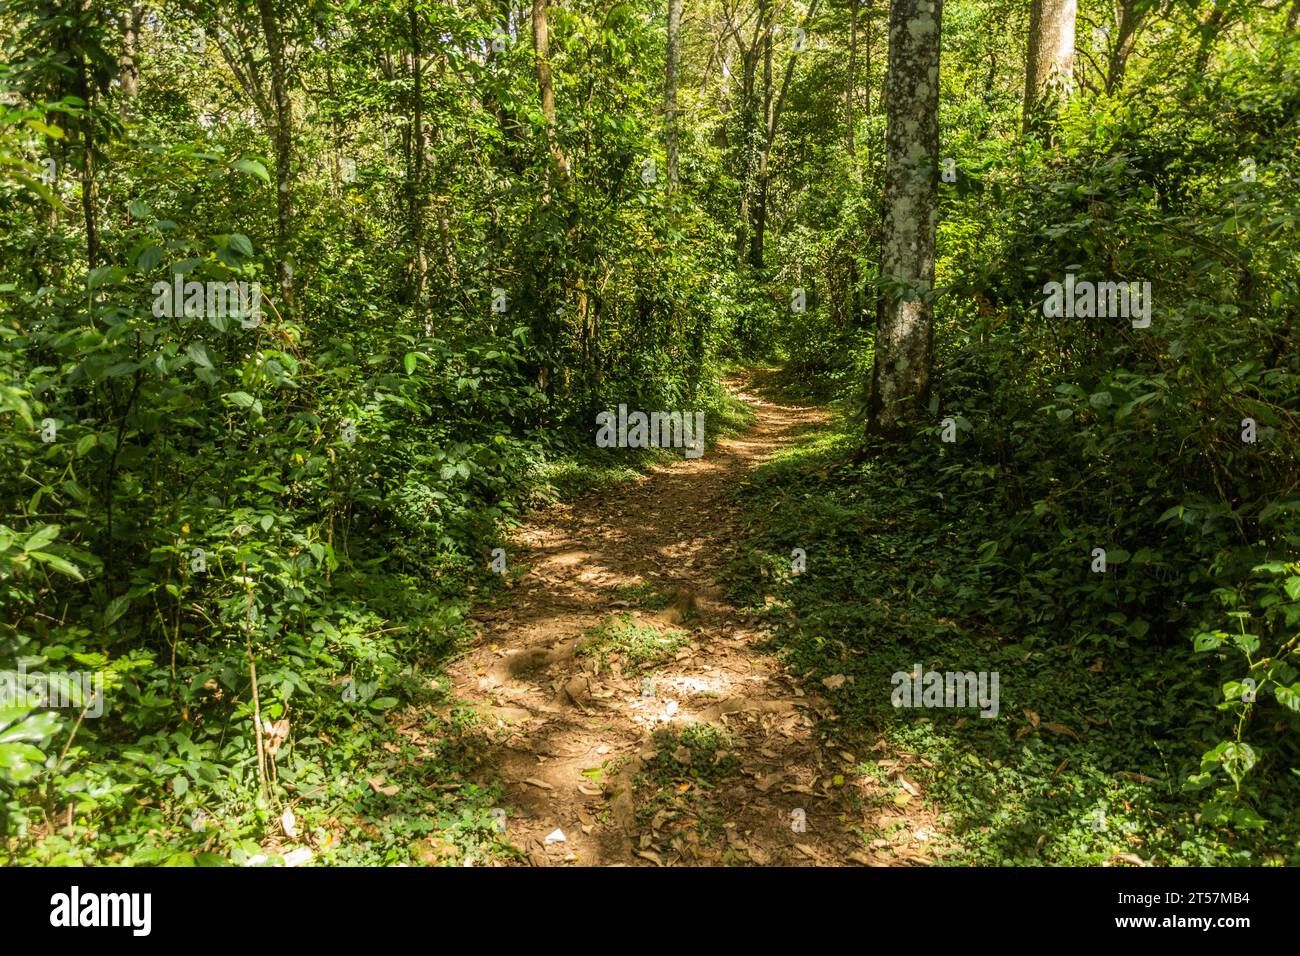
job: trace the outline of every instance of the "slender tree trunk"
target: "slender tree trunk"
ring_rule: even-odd
[[[1023,115],[1024,130],[1029,130],[1034,111],[1054,88],[1067,95],[1072,84],[1077,8],[1077,0],[1032,0],[1031,4]]]
[[[762,6],[765,25],[762,43],[763,71],[763,136],[759,151],[757,175],[755,179],[749,254],[750,265],[755,269],[762,269],[764,265],[764,250],[766,223],[771,130],[773,125],[773,112],[774,108],[772,64],[773,44],[770,0],[763,0]]]
[[[1119,88],[1126,70],[1127,62],[1136,38],[1136,33],[1142,18],[1142,13],[1138,8],[1138,0],[1120,0],[1118,14],[1117,35],[1108,60],[1105,88],[1108,95]]]
[[[858,0],[850,0],[850,46],[847,81],[845,96],[846,120],[846,149],[851,158],[855,151],[854,132],[854,95],[856,83],[857,35],[857,26]]]
[[[536,72],[542,111],[546,124],[546,136],[551,157],[551,163],[547,175],[547,196],[548,200],[554,177],[564,177],[567,173],[566,162],[557,137],[557,119],[553,83],[549,57],[549,31],[547,15],[548,0],[532,0],[532,19]]]
[[[869,0],[866,11],[866,17],[864,27],[864,62],[863,66],[865,94],[864,113],[869,118],[872,114],[872,31],[874,11]]]
[[[414,0],[409,0],[408,11],[411,47],[412,103],[412,158],[408,215],[410,237],[414,259],[412,282],[413,301],[418,309],[423,310],[427,280],[427,263],[424,245],[424,166],[425,150],[422,111],[423,90],[422,77],[422,52],[419,17]]]
[[[84,54],[78,53],[76,57],[77,94],[86,105],[79,123],[82,152],[81,187],[81,203],[86,236],[87,267],[92,270],[98,266],[100,240],[97,221],[98,187],[96,172],[95,99]]]
[[[679,78],[680,34],[682,11],[682,0],[668,0],[668,20],[664,95],[666,170],[669,192],[677,188],[679,174],[678,84]]]
[[[1199,29],[1201,36],[1195,60],[1194,72],[1199,75],[1204,73],[1208,66],[1214,45],[1225,26],[1229,9],[1227,0],[1215,0],[1208,14],[1201,22]]]
[[[869,406],[869,428],[879,434],[893,434],[901,422],[922,413],[929,401],[933,329],[932,293],[936,226],[938,146],[938,99],[942,0],[893,0],[889,21],[889,61],[885,95],[887,119],[886,170],[883,198],[881,274],[885,284],[881,294]]]
[[[119,78],[122,101],[121,113],[126,114],[131,110],[138,95],[139,79],[139,70],[137,59],[139,33],[145,10],[142,4],[133,4],[125,13],[123,19],[123,39]]]
[[[271,0],[256,0],[267,48],[271,75],[271,88],[275,119],[273,133],[276,162],[277,214],[276,256],[281,297],[280,314],[291,314],[293,306],[293,276],[289,248],[291,229],[293,186],[292,153],[293,145],[292,105],[289,94],[284,45],[279,19]]]
[[[750,264],[758,270],[764,267],[764,250],[770,178],[770,160],[784,103],[798,56],[798,50],[793,50],[787,61],[780,89],[774,93],[772,66],[772,30],[769,22],[764,50],[764,127],[760,141],[753,211],[753,227],[750,244]],[[816,13],[819,0],[811,0],[802,28],[806,31]]]
[[[742,50],[742,68],[739,152],[742,166],[739,178],[740,186],[740,204],[737,219],[736,254],[738,261],[743,261],[749,245],[749,235],[751,220],[751,201],[757,164],[757,139],[760,135],[758,112],[755,89],[759,50],[757,44],[748,51]]]

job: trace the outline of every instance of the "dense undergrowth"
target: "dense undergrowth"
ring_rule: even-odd
[[[552,132],[574,175],[560,176],[542,128],[532,50],[517,22],[505,40],[493,15],[468,5],[163,5],[43,4],[0,4],[0,542],[0,671],[61,676],[67,700],[7,695],[0,716],[0,863],[243,863],[282,848],[310,848],[324,862],[407,862],[414,836],[442,832],[468,858],[489,853],[491,795],[466,782],[476,763],[470,721],[439,688],[438,667],[466,641],[465,608],[515,572],[506,537],[522,512],[583,488],[609,485],[678,452],[595,449],[593,415],[612,406],[705,412],[710,442],[739,416],[716,380],[734,309],[723,231],[702,212],[695,190],[670,192],[639,174],[639,156],[661,154],[654,121],[653,25],[627,7],[612,13],[590,3],[559,11],[551,65],[565,97],[581,82],[584,110],[565,109]],[[90,674],[105,682],[93,701],[73,683]],[[239,282],[260,285],[250,298],[217,298]]]
[[[834,692],[847,730],[875,735],[930,759],[929,796],[950,815],[952,860],[987,863],[1102,863],[1123,852],[1164,863],[1295,863],[1299,861],[1300,739],[1300,292],[1296,241],[1300,43],[1283,35],[1227,58],[1221,69],[1203,77],[1175,74],[1176,103],[1134,93],[1123,101],[1091,96],[1068,109],[1053,147],[1007,141],[996,158],[985,148],[965,187],[942,195],[936,330],[937,364],[930,421],[912,426],[899,446],[862,439],[854,387],[870,364],[869,334],[847,353],[803,344],[786,369],[800,393],[840,393],[843,414],[837,432],[765,469],[753,507],[766,528],[732,572],[736,593],[756,604],[776,596],[777,641],[800,671],[853,677]],[[1147,329],[1121,319],[1044,317],[1045,283],[1066,275],[1152,280],[1155,306]],[[923,670],[1001,673],[1001,715],[985,720],[972,710],[893,710],[890,677],[919,663]],[[807,551],[807,573],[789,573],[793,548]],[[960,132],[950,147],[965,170]]]

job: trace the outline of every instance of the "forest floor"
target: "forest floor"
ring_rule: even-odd
[[[453,695],[477,711],[491,740],[485,747],[481,778],[504,788],[505,836],[533,865],[889,865],[926,862],[937,824],[918,800],[901,807],[870,792],[882,783],[852,772],[866,760],[906,787],[907,754],[890,753],[883,740],[857,755],[825,744],[818,724],[836,718],[820,687],[803,687],[766,648],[769,637],[751,613],[727,604],[717,578],[745,537],[738,485],[750,470],[823,427],[823,410],[784,402],[762,386],[765,374],[756,377],[727,383],[756,416],[747,433],[722,440],[696,460],[679,460],[618,488],[591,492],[536,513],[513,537],[509,560],[518,571],[498,600],[476,612],[477,639],[469,653],[449,667]],[[864,838],[884,831],[906,836],[902,841]]]

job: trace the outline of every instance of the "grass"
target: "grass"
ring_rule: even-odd
[[[677,651],[689,642],[688,634],[674,629],[661,629],[651,624],[634,620],[629,613],[608,617],[598,625],[586,632],[586,640],[578,652],[579,656],[593,659],[598,670],[606,669],[615,662],[619,662],[623,675],[634,676],[667,663],[673,659]]]

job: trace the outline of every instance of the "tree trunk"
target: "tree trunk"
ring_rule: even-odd
[[[845,98],[846,104],[846,147],[848,155],[852,157],[855,151],[854,134],[854,94],[856,82],[857,24],[858,0],[850,0],[851,15],[850,20],[850,47]]]
[[[283,38],[278,17],[271,0],[256,0],[267,48],[271,75],[271,88],[275,119],[273,133],[276,162],[277,212],[276,258],[281,297],[280,314],[287,315],[293,311],[293,278],[289,250],[291,226],[293,177],[292,164],[292,107],[289,95]]]
[[[682,0],[668,0],[668,20],[664,95],[666,170],[669,192],[674,191],[677,187],[679,175],[678,84],[679,80],[680,34],[682,11]]]
[[[554,176],[564,177],[567,173],[566,162],[558,142],[556,128],[557,122],[553,83],[549,58],[549,32],[547,14],[548,0],[532,0],[532,20],[535,55],[535,65],[542,112],[546,122],[546,136],[551,157],[551,163],[547,173],[547,198],[548,200]]]
[[[772,67],[772,45],[771,26],[769,22],[764,47],[764,126],[759,146],[758,167],[755,183],[753,210],[753,227],[750,240],[750,264],[756,269],[763,269],[766,225],[770,175],[770,160],[779,122],[797,59],[798,50],[792,51],[787,61],[780,89],[774,94]],[[802,28],[806,31],[816,13],[819,0],[813,0],[808,9]],[[764,11],[770,13],[770,7],[765,4]]]
[[[411,45],[412,98],[412,157],[408,213],[410,239],[414,256],[412,280],[412,302],[423,312],[427,279],[427,263],[424,245],[424,166],[425,150],[422,115],[422,101],[423,97],[420,28],[419,18],[415,3],[411,0],[408,4],[408,15]]]
[[[1077,0],[1032,0],[1031,4],[1023,115],[1024,130],[1030,129],[1033,111],[1055,90],[1066,95],[1071,87],[1074,60]]]
[[[761,17],[765,25],[762,43],[763,71],[763,136],[759,150],[757,175],[755,179],[753,203],[751,207],[752,219],[750,238],[749,263],[755,270],[763,269],[771,138],[774,105],[772,65],[773,27],[770,0],[761,0]]]
[[[1144,13],[1138,9],[1140,0],[1120,0],[1116,40],[1109,55],[1105,88],[1108,95],[1119,88],[1126,70],[1127,62],[1136,38],[1136,33]]]
[[[139,33],[145,11],[142,5],[134,4],[125,13],[123,19],[123,40],[119,79],[122,101],[121,113],[126,114],[131,110],[138,95],[139,71],[137,60]]]
[[[870,430],[887,435],[895,432],[901,422],[919,413],[928,404],[932,353],[932,301],[937,200],[938,100],[942,0],[893,0],[889,21],[889,60],[885,94],[887,120],[886,169],[883,197],[881,275],[884,282],[878,305],[879,315],[868,413]]]
[[[81,177],[81,203],[86,236],[86,246],[88,270],[98,267],[100,239],[97,218],[98,196],[98,183],[96,173],[96,119],[95,96],[91,86],[89,68],[84,53],[78,52],[75,59],[77,94],[85,104],[85,109],[78,125],[81,133],[82,162]]]

